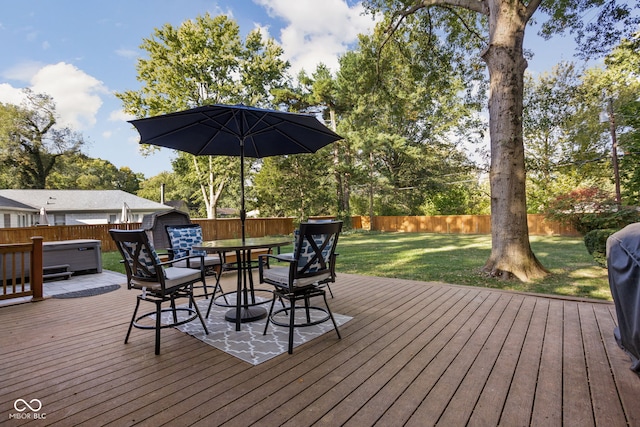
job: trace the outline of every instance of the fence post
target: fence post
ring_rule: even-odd
[[[32,301],[41,301],[44,299],[43,294],[43,251],[42,247],[43,237],[39,236],[35,236],[31,238],[32,242],[31,261],[30,283],[32,292],[33,292]]]

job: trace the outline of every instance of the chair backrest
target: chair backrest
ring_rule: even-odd
[[[334,254],[338,239],[342,226],[342,221],[331,221],[329,222],[309,222],[300,224],[298,235],[294,248],[294,258],[297,262],[297,266],[296,277],[308,277],[316,275],[325,274],[331,271],[331,264],[335,259]]]
[[[160,260],[144,229],[132,230],[117,230],[113,229],[108,231],[116,244],[123,258],[129,286],[131,286],[131,279],[164,283],[164,271],[160,265]]]
[[[169,238],[170,248],[172,249],[174,258],[180,258],[189,255],[206,255],[206,251],[193,251],[192,247],[203,242],[202,227],[198,224],[184,224],[182,225],[166,225],[166,231]]]

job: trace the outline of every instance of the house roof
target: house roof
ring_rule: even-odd
[[[169,206],[145,199],[120,190],[62,190],[40,189],[1,189],[0,194],[0,206],[5,206],[5,203],[13,203],[38,210],[43,207],[49,212],[63,211],[67,212],[72,211],[113,211],[120,212],[125,202],[131,211],[170,210]]]
[[[36,208],[6,197],[0,196],[0,209],[7,208],[13,210],[38,211]]]

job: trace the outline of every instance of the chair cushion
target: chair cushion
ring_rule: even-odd
[[[306,237],[301,245],[296,245],[296,251],[300,251],[300,255],[298,265],[298,270],[302,270],[307,263],[311,262],[311,261],[315,255],[315,251]],[[322,256],[326,264],[330,262],[329,258],[331,249],[333,246],[335,235],[332,235],[329,242],[322,251]],[[314,263],[305,271],[308,273],[316,272],[322,269],[322,265],[319,259],[316,259]],[[314,236],[314,240],[317,246],[321,247],[327,237],[326,235]]]
[[[219,256],[212,255],[204,257],[204,266],[212,266],[221,264],[221,260]],[[189,266],[192,268],[200,268],[200,258],[190,258],[189,261]],[[172,264],[173,267],[178,267],[183,268],[187,267],[187,260],[182,260]]]
[[[156,273],[154,262],[159,265],[160,260],[150,241],[149,243],[150,253],[144,245],[141,249],[138,262],[144,266],[150,271],[148,272],[141,268],[137,268],[134,274],[141,277],[150,278],[155,277]],[[124,251],[126,262],[133,267],[134,263],[129,253],[129,251],[134,254],[137,248],[137,243],[129,242],[122,242],[122,244],[130,250],[128,251]]]
[[[263,277],[270,281],[279,283],[286,287],[289,287],[289,267],[272,267],[263,271]],[[295,279],[293,285],[295,287],[304,287],[330,278],[330,273],[329,272],[321,274],[315,276]]]
[[[193,251],[192,247],[201,243],[203,239],[201,227],[179,227],[175,228],[171,227],[166,227],[170,238],[175,259],[189,255],[206,255],[206,251]]]
[[[170,289],[174,287],[183,285],[187,283],[199,281],[201,278],[200,270],[189,268],[170,267],[164,269],[166,278],[165,281],[165,290]],[[138,289],[142,289],[144,287],[152,291],[158,291],[162,290],[160,282],[144,281],[132,279],[131,286]]]

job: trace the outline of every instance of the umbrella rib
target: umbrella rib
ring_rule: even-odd
[[[290,121],[286,121],[282,119],[278,119],[278,122],[270,124],[263,120],[269,114],[265,112],[259,116],[257,122],[250,128],[252,129],[262,122],[266,124],[267,128],[262,128],[255,132],[249,131],[244,134],[245,138],[253,141],[253,137],[267,132],[274,131],[281,135],[288,140],[308,153],[315,152],[297,141],[297,139],[288,134],[279,127],[284,123],[295,125],[296,127],[314,131],[329,136],[333,137],[335,133],[327,128],[328,132],[323,129],[303,124]],[[258,157],[264,157],[258,153],[260,153],[259,147],[254,143],[252,141],[252,145]]]
[[[196,154],[196,155],[200,155],[207,150],[206,149],[221,132],[224,132],[235,136],[239,139],[239,143],[244,137],[239,133],[233,130],[229,125],[232,120],[236,118],[234,111],[227,120],[223,122],[216,122],[220,126],[219,130],[216,126],[209,125],[206,121],[210,120],[214,120],[214,118],[220,116],[225,116],[224,112],[222,112],[213,116],[202,113],[205,118],[201,124],[211,128],[218,131],[213,134]],[[236,122],[237,125],[237,119]]]

